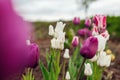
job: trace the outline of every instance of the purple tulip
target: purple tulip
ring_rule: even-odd
[[[78,36],[74,36],[72,40],[72,45],[73,47],[77,47],[79,44],[79,37]]]
[[[80,18],[78,17],[74,17],[73,22],[74,25],[79,25],[80,23]]]
[[[85,25],[86,27],[90,27],[91,23],[91,19],[90,18],[86,18],[85,21]]]
[[[90,30],[88,28],[85,28],[78,30],[78,35],[82,37],[88,37],[92,35]]]
[[[97,51],[98,47],[98,39],[95,37],[92,36],[88,38],[84,41],[82,46],[80,50],[80,54],[84,57],[90,59],[94,57]]]
[[[21,74],[24,71],[25,67],[33,67],[36,63],[37,65],[38,57],[38,46],[35,47],[35,44],[31,44],[31,47],[26,44],[26,40],[29,39],[31,32],[30,24],[27,24],[29,23],[23,21],[23,19],[19,16],[17,14],[14,10],[12,6],[11,0],[0,0],[0,80],[15,80],[10,78],[15,77],[16,77],[17,74]],[[18,78],[17,80],[19,80]]]

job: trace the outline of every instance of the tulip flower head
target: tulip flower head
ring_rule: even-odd
[[[79,25],[80,23],[80,18],[78,17],[74,17],[73,22],[74,25]]]
[[[82,37],[88,37],[92,35],[91,31],[87,28],[83,28],[83,29],[78,30],[78,35]]]
[[[86,18],[85,21],[85,23],[84,23],[86,27],[90,27],[91,23],[91,19],[90,18]]]
[[[103,32],[106,28],[106,16],[102,15],[97,15],[95,16],[94,16],[93,20],[94,24],[98,27],[98,30],[99,32]]]
[[[95,37],[92,36],[88,38],[84,41],[82,46],[80,50],[80,54],[84,57],[90,59],[94,57],[97,51],[98,47],[98,39]]]
[[[63,56],[64,58],[69,59],[70,58],[69,53],[69,49],[65,49],[65,52]]]
[[[74,36],[72,40],[72,45],[73,47],[77,47],[79,44],[79,37],[78,36]]]
[[[67,70],[65,78],[66,80],[70,80],[70,74]]]
[[[106,55],[106,52],[102,51],[98,54],[98,57],[97,64],[102,67],[109,67],[111,62],[111,55]]]
[[[65,32],[63,32],[63,30],[65,26],[66,25],[61,22],[57,22],[55,29],[55,31],[52,25],[49,26],[49,33],[48,34],[54,37],[53,38],[51,41],[51,47],[55,49],[59,49],[63,50],[64,48],[65,36]]]
[[[50,25],[49,28],[49,33],[48,34],[52,36],[54,35],[54,29],[52,25]]]
[[[85,63],[85,68],[84,73],[86,76],[91,76],[93,72],[92,73],[92,69],[90,63],[86,63],[88,64]]]

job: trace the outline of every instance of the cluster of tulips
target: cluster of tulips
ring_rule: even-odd
[[[64,48],[64,44],[66,40],[65,37],[66,32],[63,32],[65,25],[65,24],[61,22],[57,22],[56,28],[51,25],[49,27],[49,35],[53,37],[51,40],[51,44],[50,53],[49,55],[48,53],[46,58],[48,63],[48,67],[46,68],[40,61],[40,67],[42,71],[44,79],[45,80],[58,80],[61,76],[59,76],[61,72],[62,74],[62,80],[80,80],[86,78],[84,79],[91,80],[101,80],[103,71],[105,68],[110,66],[112,56],[108,54],[106,54],[105,50],[107,41],[109,40],[109,36],[110,36],[106,28],[106,16],[102,15],[95,15],[92,20],[89,18],[88,17],[85,21],[85,28],[78,30],[78,35],[74,35],[72,40],[71,43],[74,49],[72,52],[74,54],[70,55],[69,54],[69,53],[71,49]],[[74,18],[73,22],[75,25],[79,25],[80,23],[80,19],[76,17],[77,18]],[[90,26],[92,26],[92,28],[90,31]],[[62,62],[59,61],[62,59]],[[82,38],[82,42],[81,40]],[[62,54],[62,58],[61,56]],[[66,71],[66,75],[65,73]]]

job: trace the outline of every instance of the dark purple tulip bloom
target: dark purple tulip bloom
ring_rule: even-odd
[[[79,37],[78,36],[74,36],[72,40],[72,45],[73,47],[77,47],[79,44]]]
[[[0,0],[0,80],[13,80],[15,79],[10,79],[13,77],[16,77],[17,74],[21,74],[25,68],[26,67],[31,67],[37,64],[38,56],[38,50],[36,45],[36,49],[32,43],[31,47],[32,45],[31,49],[30,46],[26,45],[26,40],[29,39],[31,31],[30,26],[31,25],[26,22],[24,22],[22,18],[19,16],[17,14],[14,10],[12,6],[11,0]],[[20,79],[16,79],[15,80],[19,80]]]
[[[86,27],[90,27],[91,23],[91,19],[90,18],[86,18],[85,21],[85,25]]]
[[[92,37],[87,38],[84,42],[80,50],[80,54],[84,57],[90,59],[94,57],[97,51],[98,47],[98,39],[96,37],[90,36]]]
[[[78,17],[74,17],[73,22],[74,25],[79,25],[80,23],[80,18]]]
[[[82,28],[84,29],[79,29],[78,31],[78,35],[82,37],[88,37],[92,35],[90,30],[87,28]]]

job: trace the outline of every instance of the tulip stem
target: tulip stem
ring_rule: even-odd
[[[63,72],[62,76],[63,74],[62,79],[63,80],[64,80],[65,76],[65,71],[66,59],[64,59],[63,65],[63,69],[62,74]]]
[[[83,67],[86,60],[86,58],[84,58],[79,70],[76,80],[79,80],[80,78]]]

